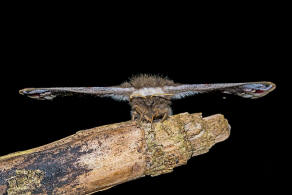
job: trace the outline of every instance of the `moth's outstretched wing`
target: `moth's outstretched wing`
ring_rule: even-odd
[[[253,99],[262,97],[266,95],[270,92],[274,90],[276,86],[274,83],[270,82],[262,81],[264,82],[258,82],[236,83],[229,83],[207,84],[185,84],[174,86],[165,86],[163,90],[167,93],[172,94],[172,99],[179,99],[187,96],[214,91],[219,91],[223,93],[232,94],[240,96],[246,98],[251,98]]]
[[[50,100],[56,97],[57,96],[66,96],[82,94],[88,94],[96,96],[105,97],[110,97],[116,100],[125,101],[129,100],[130,93],[131,94],[134,90],[134,88],[111,87],[63,87],[61,88],[29,88],[23,89],[19,91],[20,94],[28,96],[28,97],[40,100]]]

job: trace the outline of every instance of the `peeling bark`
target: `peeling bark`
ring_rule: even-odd
[[[200,113],[194,114],[184,113],[172,116],[164,122],[157,122],[152,125],[145,123],[137,124],[136,122],[130,121],[102,126],[86,130],[80,131],[73,135],[43,146],[28,150],[14,153],[0,157],[0,194],[90,194],[97,191],[104,190],[116,185],[147,175],[156,176],[161,174],[170,172],[176,167],[187,163],[190,158],[207,152],[216,143],[223,141],[228,138],[230,131],[230,127],[226,119],[222,115],[218,114],[203,118]]]

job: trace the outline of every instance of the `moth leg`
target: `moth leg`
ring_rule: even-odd
[[[143,114],[144,115],[138,107],[138,111],[137,109],[133,110],[132,109],[131,115],[132,113],[132,117],[131,120],[134,121],[139,125],[140,125],[143,118]]]
[[[161,118],[161,122],[163,122],[167,119],[169,115],[168,116],[168,112],[165,112],[162,119]]]
[[[155,114],[153,116],[152,114],[151,123],[152,124],[154,120],[154,117],[157,115]]]
[[[141,113],[140,113],[139,117],[140,115],[138,122],[139,123],[141,123],[144,117],[144,115],[145,114]]]
[[[154,114],[152,115],[151,122],[151,130],[153,126],[153,124],[155,117],[159,116],[159,114],[157,110],[156,110]]]
[[[137,105],[134,105],[132,108],[133,111],[134,109],[134,112],[141,114],[142,113],[142,109]]]
[[[161,120],[161,122],[164,122],[171,114],[172,116],[172,111],[170,107],[169,106],[162,108],[160,111],[160,115],[158,116],[162,117]]]
[[[152,115],[151,120],[151,128],[152,130],[154,118],[157,116],[158,112],[157,111]]]
[[[136,114],[140,116],[139,117],[138,122],[140,123],[143,119],[144,117],[146,119],[144,112],[145,114],[145,110],[142,109],[144,108],[139,107],[141,106],[135,105],[133,106],[134,112],[138,113]]]
[[[139,115],[137,111],[132,111],[131,114],[131,120],[133,121],[137,118],[138,118]]]
[[[159,111],[157,109],[154,114],[152,116],[152,120],[153,122],[155,118],[158,117],[159,117]]]
[[[149,116],[145,115],[144,116],[144,117],[147,121],[152,123],[154,121],[152,119],[153,117],[150,118]]]

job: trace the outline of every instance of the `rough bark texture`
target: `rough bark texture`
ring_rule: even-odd
[[[80,131],[73,135],[49,144],[36,148],[25,151],[13,153],[5,156],[0,157],[0,194],[90,194],[97,191],[104,190],[118,184],[148,175],[154,176],[169,172],[175,167],[185,164],[190,157],[206,153],[216,143],[220,142],[228,138],[230,131],[230,127],[226,119],[222,115],[218,114],[203,118],[200,113],[194,114],[185,113],[172,116],[164,122],[154,123],[152,127],[146,123],[137,124],[131,121],[97,127],[87,130]]]

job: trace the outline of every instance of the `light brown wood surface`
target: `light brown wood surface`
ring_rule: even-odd
[[[25,151],[13,153],[0,157],[0,194],[90,194],[141,177],[148,175],[155,176],[173,171],[173,168],[187,163],[190,158],[207,152],[215,144],[228,138],[230,131],[230,127],[226,119],[220,114],[218,114],[203,118],[200,113],[191,114],[183,113],[169,117],[166,121],[154,123],[152,126],[146,123],[138,123],[130,121],[97,127],[87,130],[80,131],[73,135],[43,146]]]

